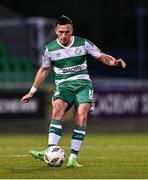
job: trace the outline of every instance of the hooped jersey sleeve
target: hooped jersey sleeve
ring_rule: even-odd
[[[100,49],[91,42],[87,40],[85,40],[85,46],[87,54],[91,55],[92,56],[97,59],[98,58],[100,57],[102,53]]]
[[[51,66],[51,61],[50,54],[47,48],[46,47],[43,51],[42,58],[42,63],[41,67],[46,68],[50,68]]]

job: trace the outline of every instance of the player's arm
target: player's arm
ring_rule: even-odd
[[[112,66],[116,66],[124,68],[126,67],[126,63],[121,59],[116,59],[113,57],[104,53],[100,53],[102,54],[98,57],[100,58],[97,58],[98,60],[107,65]]]
[[[116,59],[113,57],[109,55],[104,53],[96,46],[91,42],[87,40],[86,39],[85,44],[86,52],[92,56],[96,59],[107,65],[112,66],[116,66],[124,68],[126,67],[126,63],[121,59]]]
[[[49,69],[51,68],[48,68],[40,67],[39,70],[38,70],[36,75],[35,78],[34,82],[30,90],[26,95],[22,97],[21,102],[23,103],[27,103],[32,97],[37,90],[40,86],[47,76],[49,72]]]

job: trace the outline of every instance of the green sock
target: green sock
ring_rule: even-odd
[[[76,125],[75,129],[74,129],[71,141],[71,153],[69,159],[76,158],[79,151],[82,143],[84,139],[86,131],[86,127],[84,126]]]
[[[48,146],[57,145],[60,139],[61,139],[62,129],[62,124],[61,120],[53,120],[55,119],[51,120],[51,122],[49,128],[48,144]]]

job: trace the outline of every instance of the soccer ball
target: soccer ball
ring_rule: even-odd
[[[58,167],[62,165],[64,163],[65,159],[65,154],[63,149],[59,146],[55,146],[57,145],[49,147],[45,150],[44,157],[45,164],[46,162],[49,166],[54,167]]]

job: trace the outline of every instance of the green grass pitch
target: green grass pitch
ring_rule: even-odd
[[[0,178],[3,179],[144,179],[148,179],[148,134],[105,134],[107,135],[99,134],[90,134],[88,133],[83,143],[81,150],[79,154],[79,162],[84,166],[80,168],[67,168],[66,165],[70,151],[70,139],[71,135],[63,135],[59,145],[65,150],[66,158],[66,162],[60,167],[50,167],[41,161],[35,159],[30,156],[29,151],[30,149],[34,149],[41,150],[45,149],[47,144],[47,135],[0,135]]]

